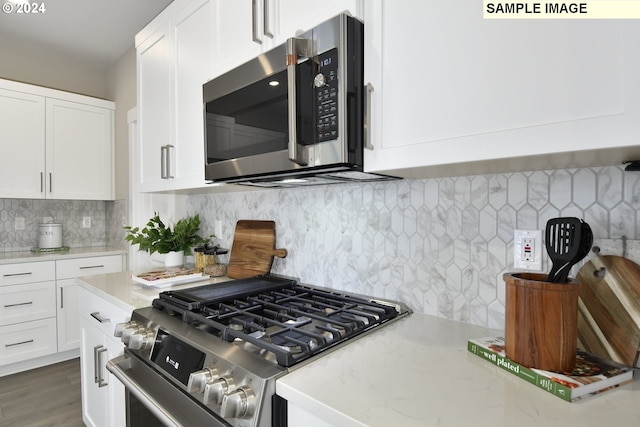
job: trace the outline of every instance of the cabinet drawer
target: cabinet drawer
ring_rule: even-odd
[[[44,262],[32,262],[12,264],[0,265],[0,286],[17,284],[38,282],[42,281],[55,280],[55,261],[48,261]]]
[[[0,287],[0,325],[8,325],[23,322],[47,318],[56,316],[56,286],[54,281],[5,286]]]
[[[109,256],[103,256],[62,260],[57,260],[57,279],[64,279],[108,273],[121,272],[123,267],[123,259],[121,255],[111,255]]]
[[[8,364],[46,355],[52,354],[57,352],[56,334],[56,322],[55,318],[39,320],[19,324],[0,327],[0,365]]]
[[[114,305],[95,294],[94,294],[80,287],[78,297],[80,316],[89,320],[89,323],[94,325],[106,335],[112,337],[114,333],[116,324],[125,322],[129,320],[131,313],[120,308]]]

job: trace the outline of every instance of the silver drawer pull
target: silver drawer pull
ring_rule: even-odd
[[[87,269],[104,268],[104,265],[93,265],[91,266],[83,266],[79,267],[80,270]]]
[[[35,341],[32,339],[29,340],[15,343],[7,344],[5,344],[6,349],[7,348],[16,346],[26,344],[32,343]]]
[[[18,273],[8,274],[4,274],[3,277],[11,277],[24,276],[28,276],[34,274],[31,272],[26,272],[22,273]]]
[[[99,312],[93,312],[89,314],[95,319],[101,323],[109,323],[111,319],[101,316]]]
[[[31,301],[28,302],[18,303],[12,304],[8,304],[4,305],[4,308],[8,308],[12,307],[21,306],[30,305],[34,303]]]

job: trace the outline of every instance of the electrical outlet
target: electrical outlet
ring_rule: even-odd
[[[16,217],[14,223],[14,229],[17,230],[25,230],[26,225],[25,224],[25,218],[23,217]]]
[[[542,230],[514,230],[514,268],[531,271],[542,271]]]
[[[83,217],[83,222],[82,220],[83,228],[91,228],[91,217]]]

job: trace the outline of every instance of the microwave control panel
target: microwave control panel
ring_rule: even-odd
[[[314,79],[314,84],[316,104],[316,140],[319,142],[334,140],[338,137],[338,60],[337,49],[333,49],[318,56],[318,72]]]

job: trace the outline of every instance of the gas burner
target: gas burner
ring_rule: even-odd
[[[154,308],[164,311],[204,331],[211,333],[228,342],[242,343],[243,347],[253,354],[269,354],[268,359],[286,368],[293,365],[373,327],[393,319],[399,314],[395,306],[357,297],[299,285],[293,280],[276,276],[260,276],[251,278],[177,291],[164,291],[153,303]]]

